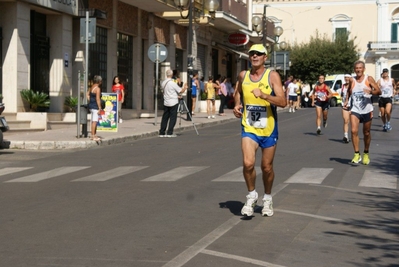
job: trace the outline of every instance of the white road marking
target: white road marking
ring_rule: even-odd
[[[98,173],[88,176],[73,180],[70,182],[85,181],[107,181],[114,178],[118,177],[134,172],[135,172],[146,168],[150,166],[122,166],[113,169]]]
[[[5,183],[14,182],[36,182],[56,177],[82,170],[88,168],[90,168],[90,166],[79,166],[75,167],[62,167],[51,170],[27,176],[7,181],[5,181]]]
[[[242,221],[240,216],[234,216],[204,237],[178,255],[173,259],[164,265],[162,267],[178,267],[182,266],[197,255],[203,251],[207,247],[218,239],[231,229],[236,225]],[[289,185],[279,184],[273,190],[272,197]]]
[[[7,175],[13,173],[22,171],[33,168],[33,167],[6,167],[8,168],[4,168],[0,170],[0,176]]]
[[[366,170],[364,173],[362,178],[359,184],[359,186],[364,187],[385,188],[390,189],[396,189],[397,187],[397,181],[398,177],[395,175],[391,175],[387,174],[382,170]]]
[[[240,167],[236,169],[217,178],[211,181],[216,182],[245,182],[245,180],[243,176],[243,169],[244,168]],[[261,171],[260,167],[255,167],[255,169],[258,176],[261,172]]]
[[[285,266],[279,265],[277,265],[267,262],[239,256],[225,253],[215,251],[204,249],[201,253],[214,256],[230,259],[252,264],[259,266],[272,267],[283,267]]]
[[[300,170],[289,178],[289,179],[284,182],[287,183],[295,183],[314,184],[321,184],[326,177],[330,174],[333,169],[334,168],[303,168]]]
[[[148,181],[154,182],[152,181],[165,181],[163,182],[175,181],[205,169],[209,167],[207,166],[189,166],[187,167],[179,167],[163,173],[153,176],[147,178],[141,181],[149,182]]]
[[[291,211],[287,210],[275,209],[273,210],[276,211],[284,213],[293,214],[302,216],[311,217],[317,219],[319,219],[329,221],[344,222],[344,220],[331,217],[322,216],[306,213]]]
[[[242,221],[240,216],[234,216],[204,237],[188,248],[173,259],[167,263],[162,266],[165,267],[178,267],[182,266],[197,255],[197,254],[201,252],[208,246],[222,236],[240,222]]]

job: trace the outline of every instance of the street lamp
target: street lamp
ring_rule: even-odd
[[[189,121],[191,120],[192,106],[192,85],[193,65],[194,55],[192,55],[193,30],[194,6],[194,0],[174,0],[175,5],[182,11],[188,10],[188,17],[189,21],[187,53],[188,53],[187,72],[187,81],[188,85],[187,92],[187,109],[188,107],[187,116],[187,120]],[[219,7],[219,0],[203,0],[203,7],[204,11],[208,11],[212,18],[214,16],[216,11]],[[181,13],[182,18],[188,18],[182,16]]]
[[[281,35],[282,35],[284,31],[282,27],[278,26],[274,28],[274,43],[271,47],[270,51],[271,57],[271,64],[276,70],[276,51],[280,50],[284,50],[287,48],[287,44],[285,41],[279,42],[279,39]]]
[[[265,48],[267,45],[267,25],[266,8],[270,5],[264,5],[264,10],[261,18],[258,16],[253,16],[252,18],[252,22],[253,30],[259,35],[261,31],[262,33],[262,43]]]
[[[266,4],[265,6],[264,4],[264,11],[263,9],[262,19],[258,16],[256,15],[252,17],[252,27],[255,32],[259,35],[262,31],[262,43],[264,47],[268,49],[269,54],[271,55],[270,59],[271,63],[276,61],[275,59],[275,55],[274,51],[282,49],[282,50],[286,50],[287,46],[286,42],[283,42],[279,43],[279,38],[283,33],[283,28],[279,26],[275,27],[273,32],[274,34],[274,38],[273,40],[274,42],[270,47],[267,43],[267,20],[266,11],[267,7],[271,6]],[[276,66],[272,64],[271,64],[271,66]]]

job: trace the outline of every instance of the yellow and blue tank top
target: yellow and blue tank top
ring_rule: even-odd
[[[250,75],[250,69],[246,72],[242,83],[243,105],[243,113],[242,122],[243,132],[252,133],[258,136],[273,137],[278,137],[277,116],[276,107],[265,100],[260,98],[256,98],[251,91],[259,87],[264,94],[274,95],[274,92],[270,85],[269,78],[271,70],[267,69],[262,76],[259,81],[252,81]]]

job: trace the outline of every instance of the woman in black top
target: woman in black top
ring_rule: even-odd
[[[96,135],[98,119],[99,119],[99,114],[100,114],[102,110],[101,105],[101,91],[100,86],[102,83],[102,77],[98,75],[95,75],[93,81],[94,82],[90,89],[87,92],[87,98],[89,102],[88,107],[91,113],[91,140],[98,141],[102,140]]]

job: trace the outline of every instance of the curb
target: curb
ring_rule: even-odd
[[[90,140],[74,141],[4,141],[2,148],[5,149],[37,150],[54,150],[77,149],[85,149],[94,147],[99,146],[105,146],[124,143],[141,139],[158,136],[159,132],[158,130],[154,130],[154,131],[112,138],[105,138],[98,142]],[[227,118],[229,119],[211,121],[207,122],[195,123],[196,129],[230,122],[237,121],[237,118]],[[192,124],[188,125],[182,126],[175,126],[175,132],[181,133],[182,132],[194,128]]]

